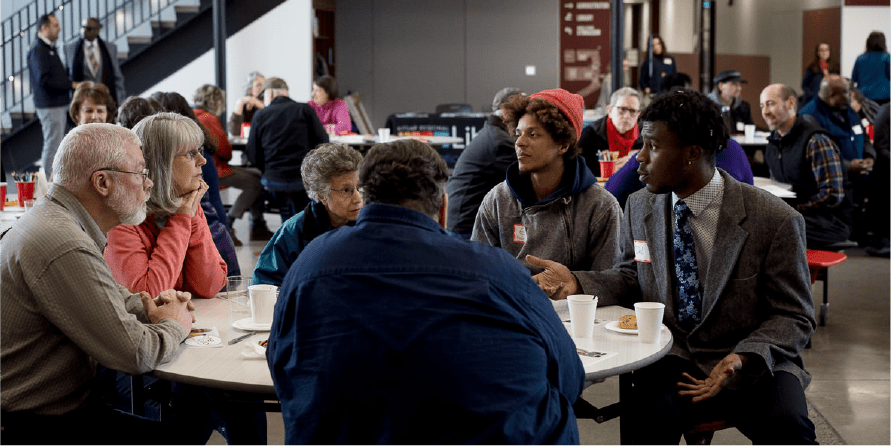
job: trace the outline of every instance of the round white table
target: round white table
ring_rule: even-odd
[[[445,136],[394,136],[390,135],[389,141],[393,141],[405,139],[415,139],[433,146],[441,146],[447,144],[455,144],[464,143],[464,139],[459,137]],[[338,135],[330,138],[331,142],[337,142],[357,146],[378,144],[379,138],[377,135]]]

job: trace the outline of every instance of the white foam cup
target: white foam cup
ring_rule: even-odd
[[[754,139],[755,136],[756,126],[751,124],[748,124],[744,126],[744,131],[745,139],[750,140]]]
[[[272,324],[274,308],[276,300],[276,296],[277,286],[265,284],[249,285],[250,303],[253,324]]]
[[[660,340],[663,316],[665,307],[663,303],[653,302],[638,302],[634,304],[638,330],[639,341],[642,343],[658,343]]]
[[[388,128],[379,128],[378,131],[379,141],[377,142],[381,143],[385,143],[389,141],[390,133],[390,129]]]
[[[592,295],[570,295],[567,298],[571,324],[571,332],[573,337],[578,338],[588,338],[593,337],[593,332],[598,298]]]

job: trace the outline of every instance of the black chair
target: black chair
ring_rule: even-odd
[[[448,104],[440,104],[436,106],[435,114],[450,113],[472,113],[472,107],[470,104],[454,103]]]

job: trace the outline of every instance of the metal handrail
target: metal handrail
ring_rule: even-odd
[[[27,66],[27,54],[37,37],[38,32],[37,23],[40,16],[52,11],[59,20],[62,29],[56,45],[60,50],[65,44],[80,39],[81,22],[90,17],[97,18],[103,26],[99,36],[104,40],[113,42],[126,35],[136,28],[154,19],[165,8],[174,4],[177,0],[34,0],[9,16],[0,23],[2,74],[0,81],[0,113],[14,113],[19,110],[24,117],[25,111],[25,101],[31,94],[30,79]]]

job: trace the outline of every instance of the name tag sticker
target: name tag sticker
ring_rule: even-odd
[[[527,238],[525,226],[519,224],[515,224],[513,234],[513,242],[518,243],[526,243]]]
[[[672,65],[673,62],[672,59],[664,59],[664,63],[667,65]],[[663,75],[664,77],[664,74]]]
[[[635,260],[639,262],[651,263],[651,259],[647,243],[646,241],[634,240],[634,244]]]
[[[852,127],[852,129],[855,134],[855,135],[859,135],[863,134],[863,129],[861,125],[859,124],[856,125]]]

